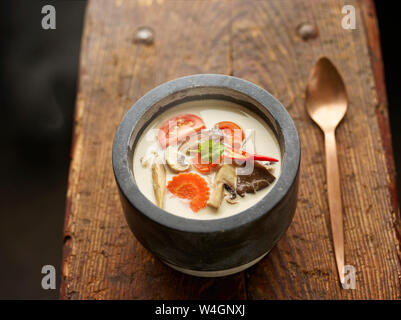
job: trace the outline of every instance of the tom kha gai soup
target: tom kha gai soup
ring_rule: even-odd
[[[259,201],[272,189],[281,171],[281,154],[279,144],[271,128],[259,116],[243,106],[229,101],[205,99],[182,103],[163,112],[146,127],[139,138],[133,156],[133,172],[136,183],[142,193],[153,203],[171,214],[191,219],[217,219],[234,215],[251,207]]]
[[[213,74],[198,74],[175,79],[160,85],[147,93],[132,106],[122,120],[115,134],[112,155],[113,169],[125,218],[132,232],[141,244],[167,265],[182,272],[197,276],[215,277],[227,275],[242,271],[259,261],[273,248],[289,227],[296,209],[299,179],[300,151],[299,137],[294,123],[284,106],[267,91],[246,80],[225,75]]]

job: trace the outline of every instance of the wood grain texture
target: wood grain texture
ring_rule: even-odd
[[[126,111],[141,96],[158,84],[177,77],[195,73],[230,73],[231,67],[229,56],[229,19],[220,19],[226,8],[218,1],[132,1],[128,2],[104,0],[90,2],[87,11],[81,51],[80,82],[76,109],[74,138],[67,199],[63,272],[61,297],[71,299],[126,299],[130,298],[155,299],[217,298],[224,299],[245,299],[244,275],[240,274],[225,278],[205,280],[184,275],[172,270],[156,259],[135,240],[126,223],[122,212],[112,171],[111,158],[112,141],[116,129]],[[152,46],[133,42],[135,30],[141,26],[150,26],[155,32],[155,42]]]
[[[310,298],[317,299],[360,298],[400,298],[400,249],[394,225],[399,225],[399,217],[393,209],[389,189],[390,174],[386,162],[386,154],[381,137],[376,110],[378,101],[368,47],[366,30],[361,19],[361,8],[366,2],[346,1],[356,7],[357,30],[344,30],[341,25],[343,1],[254,1],[252,5],[247,6],[246,13],[233,20],[233,65],[234,75],[248,79],[268,89],[282,101],[293,117],[300,134],[302,150],[299,202],[295,218],[286,235],[268,257],[247,272],[249,297],[257,299],[271,298],[290,299]],[[332,59],[340,71],[346,84],[350,102],[345,118],[338,128],[336,133],[340,168],[342,175],[342,196],[344,207],[344,219],[346,264],[354,265],[357,274],[355,290],[342,290],[337,280],[336,267],[330,230],[324,161],[324,146],[323,135],[307,116],[304,106],[304,94],[309,71],[319,57],[324,55]],[[304,41],[294,32],[299,24],[306,22],[316,25],[320,33],[316,39]],[[247,67],[247,53],[251,51],[259,53],[252,59],[253,69]]]
[[[336,299],[401,298],[400,217],[394,191],[394,172],[379,44],[377,38],[377,26],[371,1],[346,1],[356,7],[357,30],[345,30],[341,28],[343,1],[298,0],[246,1],[233,0],[187,1],[140,0],[135,1],[104,0],[89,2],[82,41],[79,86],[76,108],[73,144],[66,212],[61,293],[62,299],[245,299]],[[177,77],[196,73],[218,73],[231,74],[254,82],[265,88],[281,100],[293,117],[299,131],[302,147],[301,173],[298,209],[290,229],[268,256],[255,266],[243,273],[219,279],[203,279],[183,275],[166,267],[143,248],[131,234],[122,214],[111,166],[111,150],[114,133],[123,115],[136,100],[154,86]],[[338,284],[330,231],[325,172],[323,135],[307,116],[304,106],[304,93],[309,70],[322,54],[334,61],[346,83],[350,100],[348,113],[337,131],[339,163],[342,174],[346,262],[357,268],[356,290],[342,290]],[[155,31],[154,45],[137,44],[133,40],[135,29],[145,24]],[[296,32],[298,25],[305,22],[315,24],[320,30],[316,38],[305,41]]]
[[[398,202],[396,179],[396,173],[393,152],[387,101],[383,61],[382,58],[380,42],[378,25],[376,17],[376,12],[373,0],[368,0],[365,5],[361,7],[362,17],[364,23],[366,27],[367,39],[374,77],[378,102],[376,108],[376,112],[379,124],[383,147],[385,151],[387,167],[389,174],[389,189],[391,194],[392,208],[396,217],[394,225],[398,240],[401,244],[401,224],[397,218],[400,217],[400,212]]]

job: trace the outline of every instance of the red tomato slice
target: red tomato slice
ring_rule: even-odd
[[[163,148],[165,148],[171,144],[176,144],[182,141],[188,136],[205,128],[206,128],[204,121],[199,117],[193,114],[183,114],[171,118],[162,123],[159,129],[158,138],[160,143]]]
[[[240,147],[241,143],[245,136],[243,131],[240,126],[239,127],[236,123],[229,121],[224,121],[217,123],[215,126],[224,132],[228,138],[230,143],[232,147],[236,149],[236,148]]]
[[[198,155],[193,157],[192,160],[192,164],[195,169],[199,172],[203,174],[208,174],[215,169],[218,165],[218,163],[202,163],[201,156],[200,152]]]

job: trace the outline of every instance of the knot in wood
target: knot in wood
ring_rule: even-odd
[[[134,41],[135,43],[139,43],[149,45],[153,44],[154,40],[154,31],[149,27],[145,27],[147,26],[143,27],[140,27],[135,31],[134,36]]]
[[[317,26],[309,23],[301,23],[297,28],[297,32],[300,37],[305,41],[316,38],[318,34],[318,31]]]

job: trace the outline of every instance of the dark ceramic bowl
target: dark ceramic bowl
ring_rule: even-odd
[[[281,103],[265,90],[248,81],[226,75],[200,74],[180,78],[163,84],[150,91],[133,105],[123,119],[115,135],[112,157],[114,173],[119,190],[125,216],[129,226],[135,236],[146,248],[171,267],[186,273],[201,276],[221,276],[241,271],[256,263],[267,254],[282,236],[290,225],[296,208],[300,157],[300,144],[297,130],[291,117]],[[207,220],[188,219],[171,214],[159,208],[146,198],[139,190],[132,171],[133,153],[139,137],[150,122],[167,109],[187,100],[219,99],[231,101],[242,105],[259,114],[273,130],[280,145],[282,157],[281,166],[281,173],[272,189],[264,198],[248,209],[232,216],[219,219]]]

